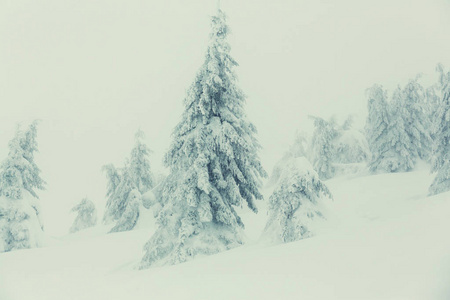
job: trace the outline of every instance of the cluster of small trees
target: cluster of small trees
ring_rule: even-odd
[[[362,132],[353,128],[353,117],[349,116],[342,124],[338,124],[333,116],[328,121],[318,117],[311,117],[314,123],[314,131],[308,147],[309,150],[306,155],[312,163],[315,169],[318,173],[321,179],[331,179],[336,173],[336,166],[344,164],[365,163],[370,155],[367,143]]]
[[[409,82],[402,90],[399,86],[393,93],[391,101],[387,102],[387,92],[379,85],[375,85],[368,90],[369,99],[368,102],[368,118],[366,124],[367,137],[372,155],[369,165],[370,172],[403,172],[412,170],[415,166],[418,159],[429,160],[430,156],[431,137],[430,133],[430,120],[427,114],[426,105],[426,94],[424,89],[415,78]]]
[[[356,164],[365,164],[370,157],[370,151],[365,137],[363,132],[353,127],[353,116],[349,116],[340,124],[334,116],[327,120],[314,116],[309,116],[314,125],[314,131],[310,137],[304,132],[297,132],[296,136],[292,145],[280,161],[274,168],[269,184],[270,186],[280,177],[280,166],[284,164],[287,159],[304,157],[310,161],[314,169],[322,180],[330,179],[347,168],[350,169]]]
[[[449,115],[448,110],[450,73],[445,73],[442,66],[438,66],[440,77],[439,83],[426,89],[418,82],[419,77],[409,81],[407,85],[403,88],[398,87],[392,94],[390,102],[386,90],[380,85],[375,85],[368,89],[368,117],[366,123],[366,134],[372,156],[368,166],[372,173],[384,172],[404,172],[413,170],[419,159],[432,163],[432,171],[438,173],[430,189],[430,195],[450,190],[450,184],[448,158]]]

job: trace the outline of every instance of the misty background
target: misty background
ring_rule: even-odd
[[[39,151],[36,161],[47,184],[47,190],[39,192],[43,210],[46,232],[52,235],[66,234],[74,216],[69,217],[69,209],[86,196],[96,203],[101,217],[106,200],[106,181],[100,167],[109,163],[122,166],[134,143],[134,134],[140,127],[146,134],[145,142],[153,151],[151,159],[153,174],[165,173],[162,158],[171,141],[171,132],[181,117],[184,96],[203,60],[208,40],[210,17],[218,7],[215,0],[166,1],[160,0],[64,0],[0,0],[0,160],[6,159],[8,142],[13,136],[18,123],[41,119],[38,131]],[[366,114],[365,89],[378,82],[391,90],[421,72],[424,86],[436,81],[435,67],[438,62],[450,67],[450,0],[337,1],[285,0],[281,1],[255,0],[222,0],[222,9],[227,13],[232,33],[229,39],[233,56],[241,66],[236,69],[240,85],[248,96],[246,110],[250,120],[258,127],[258,138],[263,147],[260,154],[263,164],[268,172],[292,142],[296,130],[311,126],[307,116],[311,114],[326,117],[336,114],[342,117],[349,114],[358,114],[356,126],[362,129]]]

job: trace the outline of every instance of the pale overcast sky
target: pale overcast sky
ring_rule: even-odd
[[[48,183],[47,191],[41,193],[47,231],[52,234],[66,233],[71,222],[68,213],[70,207],[86,195],[96,202],[101,213],[105,204],[105,180],[100,168],[107,163],[122,164],[133,146],[133,133],[140,127],[146,134],[146,141],[154,152],[151,158],[154,172],[162,169],[162,158],[171,140],[170,135],[181,115],[183,97],[203,59],[209,32],[209,16],[215,12],[216,0],[168,0],[0,0],[0,161],[6,157],[8,140],[13,136],[16,124],[37,118],[42,120],[39,130],[39,152],[37,160]],[[233,34],[230,38],[232,53],[241,66],[237,70],[241,85],[248,96],[247,113],[259,130],[259,139],[264,148],[261,158],[268,171],[291,143],[296,129],[306,126],[306,116],[310,114],[327,117],[334,113],[340,114],[357,113],[364,121],[366,104],[364,89],[377,82],[391,89],[422,71],[426,85],[434,79],[434,68],[439,61],[450,68],[450,2],[445,0],[383,0],[379,1],[283,0],[222,0],[222,8],[228,15]]]

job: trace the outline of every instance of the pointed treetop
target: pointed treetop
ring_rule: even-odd
[[[226,14],[219,8],[217,12],[217,14],[212,17],[212,29],[211,36],[212,38],[221,37],[223,40],[227,36],[229,32],[229,28],[227,24],[226,23]]]
[[[135,139],[138,140],[145,138],[145,133],[139,128],[135,134]]]

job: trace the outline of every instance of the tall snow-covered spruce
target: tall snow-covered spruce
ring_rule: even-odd
[[[171,173],[168,177],[162,194],[165,205],[158,217],[159,228],[145,246],[145,254],[141,262],[140,268],[146,268],[153,265],[176,264],[190,260],[198,256],[214,254],[240,245],[244,243],[242,232],[244,224],[233,207],[240,206],[245,202],[252,211],[257,212],[255,199],[263,199],[260,190],[262,177],[267,177],[266,173],[262,167],[257,152],[261,148],[255,137],[256,127],[248,121],[244,111],[245,96],[237,84],[237,80],[233,68],[239,64],[230,56],[230,47],[227,41],[229,30],[224,13],[219,9],[216,16],[212,16],[212,30],[205,60],[188,92],[184,101],[185,109],[182,119],[173,132],[173,142],[165,157],[165,165],[170,168]]]
[[[43,224],[40,215],[40,207],[36,190],[37,189],[43,190],[45,182],[40,175],[40,170],[34,161],[34,155],[37,150],[37,122],[35,121],[24,131],[18,129],[15,136],[9,143],[9,152],[8,157],[4,160],[0,166],[0,252],[40,246],[42,242],[43,230]]]
[[[436,144],[437,145],[434,150],[433,157],[432,171],[437,172],[436,176],[429,189],[429,194],[433,195],[445,192],[450,191],[450,72],[444,73],[442,66],[437,66],[441,74],[440,78],[441,94],[442,97],[436,115],[437,119]]]
[[[286,159],[281,167],[281,174],[273,192],[269,200],[269,218],[264,231],[264,236],[272,242],[291,242],[312,236],[314,233],[314,226],[318,219],[323,219],[324,202],[332,199],[331,193],[319,178],[317,173],[309,162],[305,157]]]

